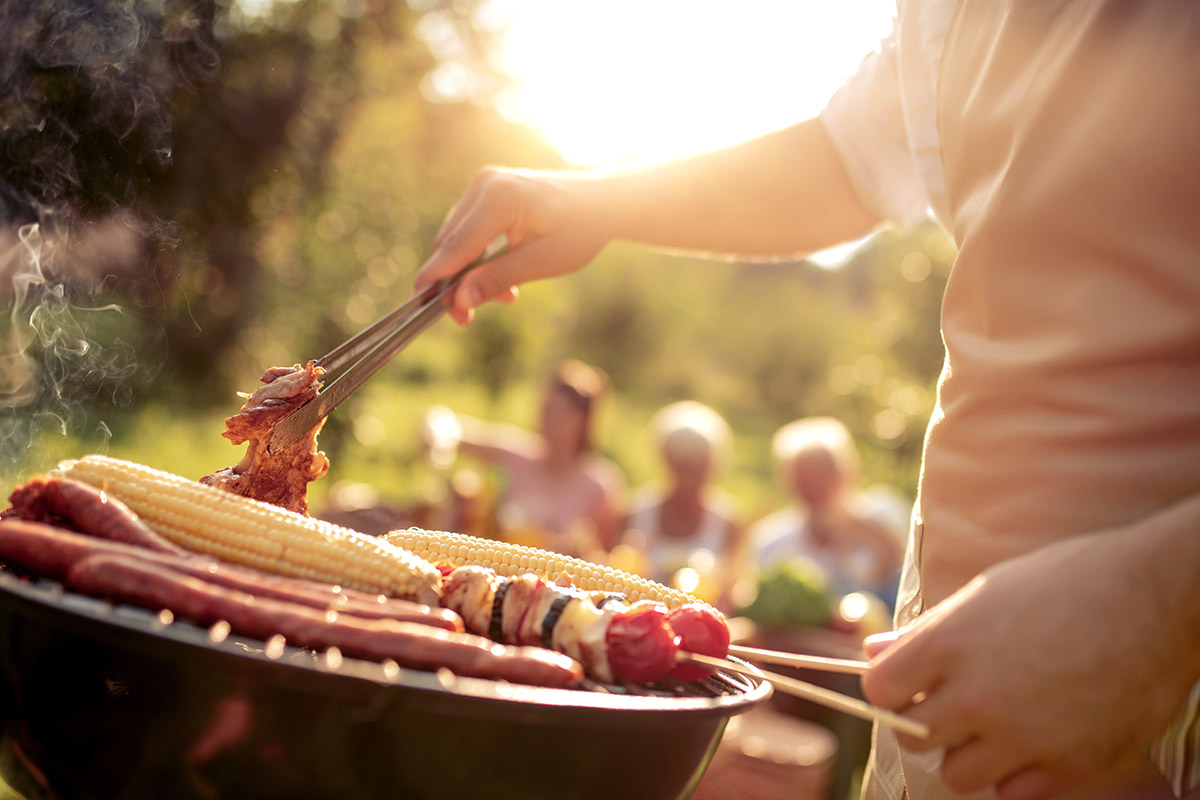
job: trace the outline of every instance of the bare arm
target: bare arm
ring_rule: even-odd
[[[788,256],[807,253],[864,235],[880,221],[860,205],[822,123],[815,119],[733,146],[627,173],[615,173],[598,188],[610,237],[688,251],[737,256]]]
[[[442,443],[450,446],[457,452],[495,464],[511,468],[517,462],[528,462],[538,458],[542,447],[540,437],[531,432],[511,424],[479,419],[459,414],[453,414],[447,409],[440,408],[431,412],[427,418],[424,433],[427,447],[437,443],[438,436],[449,437],[450,441]],[[435,415],[444,423],[444,415],[451,415],[453,433],[437,432],[437,423],[432,422]]]
[[[507,236],[510,251],[464,279],[454,297],[452,312],[461,324],[469,319],[471,309],[491,298],[512,298],[511,287],[528,281],[573,272],[588,263],[607,242],[618,239],[695,252],[764,256],[806,253],[863,235],[881,221],[860,205],[821,122],[812,118],[795,126],[733,146],[674,161],[629,169],[570,173],[536,172],[490,168],[480,171],[436,237],[433,253],[416,278],[417,289],[460,270],[501,233]]]

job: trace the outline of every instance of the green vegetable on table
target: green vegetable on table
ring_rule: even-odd
[[[825,626],[834,611],[835,599],[824,571],[812,561],[799,557],[777,563],[761,573],[757,582],[757,594],[752,602],[739,609],[738,613],[764,628],[778,628],[798,626]]]

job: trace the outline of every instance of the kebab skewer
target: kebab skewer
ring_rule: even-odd
[[[600,591],[589,592],[551,583],[533,574],[505,577],[477,564],[455,567],[440,565],[446,577],[442,587],[443,604],[460,614],[468,630],[509,645],[535,645],[565,653],[580,663],[587,677],[602,683],[655,684],[669,678],[682,681],[700,680],[719,668],[767,679],[775,688],[863,719],[872,720],[923,739],[929,735],[927,725],[816,685],[727,660],[731,648],[728,628],[714,609],[702,603],[687,603],[670,610],[660,602],[645,599],[629,606],[622,595]],[[843,672],[861,672],[864,663],[801,656],[808,665]],[[773,651],[755,651],[777,657]]]
[[[601,591],[588,591],[552,583],[532,573],[506,577],[482,566],[468,565],[446,568],[442,589],[442,604],[460,614],[468,631],[505,643],[535,645],[565,653],[581,663],[587,676],[601,683],[653,684],[668,678],[685,681],[698,680],[712,673],[709,668],[680,662],[679,651],[696,652],[720,659],[728,655],[729,631],[714,609],[699,603],[689,603],[670,610],[660,602],[646,599],[629,604],[623,595]]]

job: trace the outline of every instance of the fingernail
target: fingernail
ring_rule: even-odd
[[[460,291],[459,296],[461,305],[468,309],[473,309],[479,306],[481,302],[479,290],[473,285],[463,286]]]
[[[876,634],[865,637],[862,645],[865,653],[871,658],[873,658],[881,653],[893,644],[898,637],[898,633],[893,631]]]

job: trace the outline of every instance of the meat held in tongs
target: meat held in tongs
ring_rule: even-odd
[[[200,479],[202,483],[306,515],[308,507],[306,493],[308,483],[323,476],[329,468],[327,457],[317,450],[316,437],[324,422],[323,418],[306,434],[276,453],[269,453],[268,444],[274,427],[287,416],[317,395],[322,386],[321,379],[325,372],[314,360],[304,366],[276,367],[267,370],[260,379],[264,385],[249,395],[240,411],[227,419],[223,436],[236,444],[248,443],[247,453],[237,464],[217,471]]]
[[[326,416],[394,356],[445,312],[445,298],[465,273],[484,261],[492,252],[492,248],[451,278],[432,284],[318,360],[288,368],[274,367],[262,375],[263,387],[252,393],[239,413],[227,419],[224,436],[235,443],[250,442],[246,455],[238,464],[202,478],[201,482],[300,513],[307,514],[306,485],[328,472],[328,460],[316,448],[316,437]],[[330,375],[329,387],[322,392],[322,376]]]

